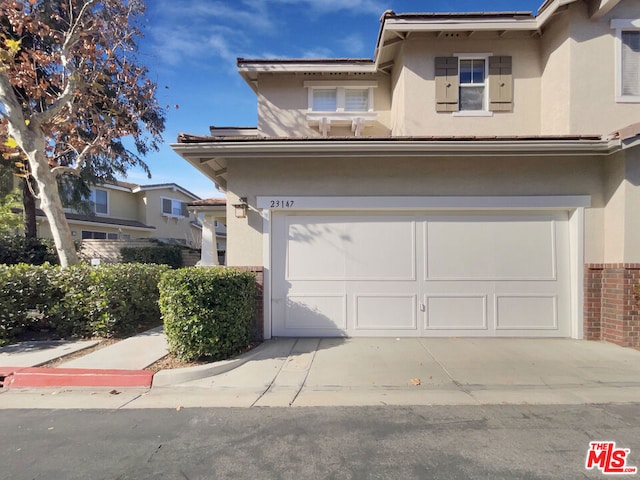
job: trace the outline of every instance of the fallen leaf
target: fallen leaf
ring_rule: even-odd
[[[112,395],[119,395],[121,392],[114,389],[109,392]]]
[[[182,411],[180,410],[184,407],[181,406],[178,406],[177,408],[176,406],[176,411]]]
[[[414,378],[410,380],[411,385],[417,386],[421,385],[421,379],[419,378]]]
[[[48,429],[49,431],[54,430],[55,427],[48,427]]]

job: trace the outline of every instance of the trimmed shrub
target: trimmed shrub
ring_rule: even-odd
[[[205,359],[210,360],[222,360],[241,352],[249,343],[251,336],[256,288],[256,279],[252,272],[242,272],[231,268],[215,267],[213,268],[189,268],[166,272],[162,277],[159,285],[160,295],[159,303],[170,351],[180,359],[187,360]]]
[[[53,307],[63,295],[51,281],[57,274],[59,269],[47,264],[40,266],[33,266],[25,264],[12,265],[14,266],[0,265],[0,344],[8,343],[29,328],[45,328]]]
[[[158,303],[158,283],[162,274],[168,270],[168,266],[133,264],[102,265],[95,267],[82,264],[63,269],[49,265],[37,266],[20,264],[12,266],[0,265],[0,342],[5,343],[14,339],[27,329],[46,330],[62,337],[75,336],[91,336],[112,337],[125,336],[143,329],[162,325]]]
[[[55,309],[55,324],[59,333],[64,336],[81,336],[120,337],[134,333],[144,328],[150,328],[162,324],[158,304],[159,293],[158,284],[162,273],[168,270],[168,266],[147,264],[105,264],[95,267],[84,264],[62,270],[56,281],[58,287],[64,294]]]
[[[0,235],[0,264],[13,265],[23,263],[34,265],[41,265],[45,263],[58,264],[59,260],[53,241],[49,239],[32,239],[19,235]]]
[[[175,269],[183,267],[182,248],[176,245],[158,245],[160,246],[140,247],[123,247],[120,251],[123,263],[146,263],[168,265]]]

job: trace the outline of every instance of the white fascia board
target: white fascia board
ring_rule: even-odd
[[[173,149],[185,158],[194,157],[203,162],[218,158],[263,158],[286,157],[367,157],[406,156],[496,156],[517,154],[522,156],[533,155],[557,155],[561,156],[590,155],[608,155],[622,149],[621,141],[615,140],[549,140],[543,141],[527,140],[511,141],[419,140],[395,141],[290,141],[230,142],[171,145]]]
[[[536,19],[524,20],[517,21],[511,20],[500,20],[496,19],[478,20],[453,19],[449,20],[438,19],[417,21],[405,20],[392,20],[387,20],[388,24],[385,24],[385,31],[396,32],[419,32],[460,31],[499,31],[503,30],[510,31],[534,31],[538,29],[538,23]]]
[[[192,193],[180,186],[176,184],[167,184],[165,185],[160,185],[147,187],[145,186],[140,186],[134,189],[132,193],[138,193],[143,191],[160,190],[165,190],[178,191],[191,198],[195,200],[201,200],[201,198]]]
[[[272,63],[267,63],[245,64],[237,69],[240,74],[259,73],[355,73],[376,73],[376,68],[373,63],[365,65],[359,64],[334,64],[330,63],[324,64],[307,63],[291,64],[283,64],[276,62]]]
[[[153,231],[157,229],[154,227],[142,227],[130,226],[112,223],[96,222],[76,220],[66,220],[71,225],[81,225],[106,228],[110,228],[130,230],[139,231]]]
[[[121,191],[131,193],[133,193],[133,190],[131,188],[107,183],[108,184],[104,184],[90,185],[90,188],[108,189],[113,190]]]

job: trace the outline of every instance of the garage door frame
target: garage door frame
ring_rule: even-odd
[[[511,210],[516,211],[539,210],[559,210],[569,212],[569,235],[571,314],[571,338],[583,339],[583,330],[584,226],[584,210],[591,205],[591,197],[587,195],[557,196],[461,196],[442,197],[422,196],[379,196],[375,197],[359,196],[311,196],[279,195],[277,196],[257,196],[256,205],[263,219],[264,307],[264,338],[269,339],[272,335],[271,289],[272,241],[272,215],[284,214],[295,211],[368,211],[403,212],[412,211],[419,212],[472,211]]]

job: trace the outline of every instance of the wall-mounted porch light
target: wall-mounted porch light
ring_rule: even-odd
[[[235,210],[235,214],[236,218],[246,218],[247,216],[248,208],[247,199],[246,197],[242,197],[239,199],[241,203],[235,204],[233,206]]]

